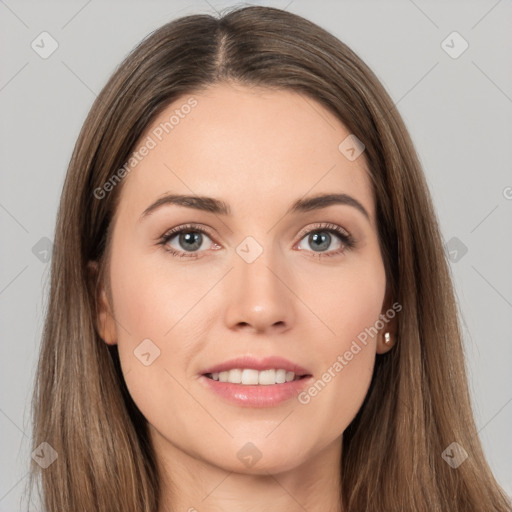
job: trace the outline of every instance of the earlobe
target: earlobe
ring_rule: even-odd
[[[102,285],[99,295],[97,306],[98,317],[97,320],[97,329],[100,336],[108,345],[115,345],[117,342],[117,335],[115,327],[115,322],[112,314],[110,305],[107,298],[106,293]]]
[[[98,262],[94,261],[90,261],[88,264],[88,269],[91,282],[91,289],[93,290],[94,298],[95,316],[94,320],[96,329],[99,335],[104,342],[110,345],[115,345],[117,342],[117,335],[115,327],[115,323],[112,312],[111,307],[105,288],[104,284],[99,282],[98,277]]]
[[[377,346],[376,350],[378,354],[384,354],[391,350],[395,345],[397,341],[397,320],[395,307],[391,305],[390,297],[386,294],[385,306],[381,315],[385,324],[379,332],[377,342]]]
[[[395,331],[389,327],[384,329],[379,333],[379,337],[377,343],[377,353],[382,354],[387,352],[392,349],[395,344],[396,340],[396,336]]]

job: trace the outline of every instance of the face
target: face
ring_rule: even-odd
[[[286,471],[305,463],[330,447],[340,446],[342,433],[357,413],[368,390],[377,353],[387,350],[381,338],[392,322],[375,334],[389,305],[384,303],[386,286],[385,272],[378,241],[374,199],[363,152],[358,158],[338,147],[351,133],[319,103],[293,92],[219,85],[175,101],[152,124],[137,146],[140,162],[124,177],[119,206],[116,212],[108,266],[111,296],[101,292],[98,328],[106,343],[117,343],[124,377],[131,396],[149,423],[151,436],[158,450],[175,450],[229,471],[262,473]],[[203,199],[182,199],[177,196],[195,196]]]

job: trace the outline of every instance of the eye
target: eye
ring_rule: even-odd
[[[197,258],[201,257],[201,253],[208,249],[208,245],[213,245],[214,250],[221,248],[211,238],[208,231],[204,228],[200,226],[190,224],[176,227],[167,232],[158,240],[158,244],[163,246],[166,251],[170,252],[173,256],[181,258],[184,257]],[[297,246],[300,251],[306,248],[301,246],[304,240],[310,245],[311,249],[305,249],[313,257],[328,257],[337,255],[345,252],[355,246],[355,242],[351,235],[340,226],[333,224],[316,224],[313,229],[306,230],[301,233],[302,238]],[[331,248],[334,243],[335,247]]]
[[[200,257],[196,253],[203,249],[207,248],[208,244],[204,243],[208,240],[218,247],[210,238],[207,231],[202,227],[191,225],[185,225],[176,227],[169,231],[161,237],[158,243],[161,245],[174,256],[179,257],[190,257],[195,258]]]
[[[300,250],[304,250],[304,247],[300,247],[303,241],[311,247],[310,251],[317,254],[311,254],[315,257],[328,257],[340,254],[354,247],[355,243],[351,235],[341,227],[334,224],[315,225],[315,229],[309,229],[300,241],[297,247]],[[329,247],[332,250],[328,251]]]

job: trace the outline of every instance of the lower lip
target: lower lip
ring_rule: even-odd
[[[298,380],[280,384],[268,385],[243,385],[217,381],[201,375],[199,381],[208,388],[229,402],[239,406],[259,408],[276,406],[296,397],[308,384],[312,378],[311,376],[305,377]]]

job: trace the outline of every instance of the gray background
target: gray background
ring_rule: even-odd
[[[500,484],[512,495],[511,387],[512,337],[512,167],[512,5],[505,0],[451,1],[402,0],[374,2],[277,0],[260,3],[283,8],[316,22],[348,44],[375,72],[394,99],[410,131],[431,188],[448,252],[463,320],[468,369],[476,419],[487,457]],[[0,442],[0,511],[19,511],[24,495],[30,452],[30,397],[43,320],[43,311],[49,266],[44,253],[53,236],[56,211],[64,176],[76,137],[93,100],[117,64],[149,32],[173,18],[192,13],[213,13],[236,2],[205,1],[32,1],[0,0],[0,125],[1,175],[0,198],[1,254],[0,279],[1,337]],[[45,60],[30,47],[43,30],[49,32],[60,46]],[[455,30],[469,43],[469,48],[457,58],[450,57],[440,44]],[[448,40],[454,51],[462,47]]]

